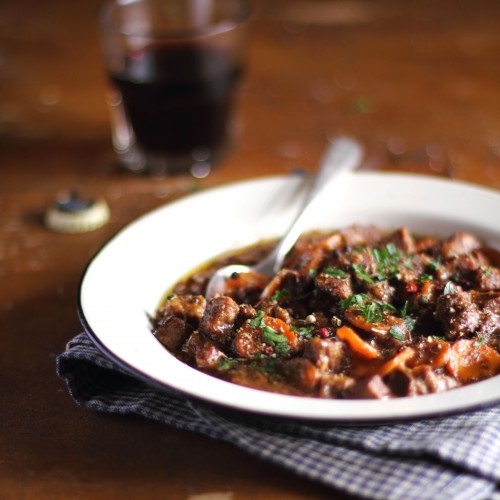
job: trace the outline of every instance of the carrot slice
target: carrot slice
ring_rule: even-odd
[[[379,371],[378,374],[383,377],[387,375],[396,369],[405,365],[405,363],[414,357],[415,353],[414,349],[410,347],[406,347],[400,351],[382,366]]]
[[[440,368],[446,365],[449,359],[450,353],[450,346],[448,342],[443,340],[436,340],[435,343],[438,348],[437,352],[431,360],[431,366],[434,368]]]
[[[347,326],[343,326],[338,329],[336,333],[338,338],[344,341],[348,344],[352,351],[361,356],[368,359],[375,359],[380,357],[380,353],[378,349],[362,339],[353,329]]]
[[[295,332],[291,329],[289,325],[282,320],[278,318],[266,316],[264,320],[265,324],[269,327],[273,329],[277,332],[282,335],[288,340],[288,344],[292,347],[297,347],[297,336]]]
[[[465,339],[460,339],[453,344],[450,351],[450,355],[446,366],[450,374],[462,383],[467,383],[491,377],[500,373],[500,354],[494,349],[486,344],[476,345],[473,340]]]

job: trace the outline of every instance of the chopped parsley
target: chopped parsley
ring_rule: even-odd
[[[446,340],[446,337],[445,336],[435,335],[431,335],[430,337],[435,340]]]
[[[401,327],[397,325],[393,325],[389,330],[390,335],[395,339],[399,341],[404,341],[406,336],[404,331]]]
[[[311,325],[303,326],[295,328],[294,329],[298,336],[309,340],[313,337],[313,333],[312,333],[316,325],[312,324]]]
[[[238,360],[233,358],[225,357],[217,362],[217,367],[221,370],[227,371],[235,367],[235,366],[238,362]]]
[[[409,316],[405,316],[404,318],[405,324],[407,328],[410,332],[412,332],[414,328],[417,320]]]
[[[287,338],[272,328],[266,325],[263,329],[262,333],[262,337],[265,343],[274,346],[278,344],[283,344],[288,343]]]
[[[258,310],[256,316],[249,321],[249,326],[253,328],[260,328],[262,331],[262,340],[267,344],[273,347],[275,351],[279,354],[286,352],[290,349],[287,338],[266,324],[264,319],[265,315],[264,311]]]
[[[364,281],[370,284],[374,284],[374,281],[369,274],[365,271],[361,265],[357,264],[353,264],[353,268],[357,276]]]
[[[285,289],[280,289],[282,290],[276,290],[272,296],[272,301],[276,303],[280,302],[280,301],[289,299],[291,297],[291,293],[289,290]]]
[[[348,275],[345,271],[340,268],[336,267],[328,267],[323,270],[323,272],[328,275],[340,278],[344,278]]]
[[[442,258],[440,254],[436,259],[428,264],[428,265],[430,269],[436,271],[442,264]]]
[[[406,300],[401,310],[401,317],[405,318],[406,317],[412,312],[415,312],[418,308],[412,303],[407,300]]]
[[[273,347],[274,351],[278,354],[282,354],[290,350],[287,338],[270,327],[266,325],[262,331],[262,340],[267,344]]]
[[[398,267],[403,258],[403,254],[397,250],[397,248],[393,243],[389,243],[384,247],[379,249],[375,248],[371,249],[371,253],[375,260],[377,267],[377,277],[379,281],[387,280],[395,276],[399,271]]]
[[[258,310],[256,314],[249,322],[249,326],[253,328],[262,328],[263,324],[265,326],[264,322],[263,321],[265,314],[263,310]]]
[[[418,280],[421,284],[422,283],[426,281],[433,281],[434,279],[434,277],[432,275],[423,273],[418,276]]]
[[[361,264],[353,264],[352,266],[357,276],[361,279],[369,284],[373,284],[377,282],[388,280],[396,276],[399,272],[399,266],[403,259],[403,255],[393,243],[388,243],[385,247],[379,248],[370,248],[369,251],[375,262],[376,266],[376,274],[371,276]]]
[[[358,294],[354,294],[347,298],[340,301],[339,304],[341,308],[345,309],[352,306],[363,306],[366,302],[371,300],[370,296],[364,293],[360,293]]]
[[[474,347],[478,347],[481,346],[486,343],[486,338],[484,337],[479,337],[473,344]]]
[[[346,299],[340,301],[339,305],[344,309],[349,307],[353,307],[357,313],[361,315],[367,323],[378,323],[383,321],[385,315],[396,310],[393,305],[380,302],[372,299],[366,294],[360,293],[361,294],[356,294]]]

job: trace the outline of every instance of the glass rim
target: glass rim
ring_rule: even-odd
[[[98,20],[102,30],[117,33],[126,36],[133,36],[151,39],[167,38],[174,39],[185,39],[208,36],[224,33],[233,29],[247,21],[251,13],[251,9],[248,0],[230,0],[239,7],[235,15],[200,28],[172,30],[135,30],[125,29],[117,23],[109,19],[109,11],[114,7],[120,8],[132,4],[140,3],[144,0],[128,0],[120,2],[120,0],[107,0],[100,8],[98,14]]]

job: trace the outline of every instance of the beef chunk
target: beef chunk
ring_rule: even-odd
[[[429,365],[420,365],[412,370],[405,368],[396,369],[386,377],[386,382],[393,394],[398,397],[420,395],[445,391],[458,386],[458,382],[453,378],[443,374],[435,372]]]
[[[446,258],[458,257],[458,256],[469,253],[481,247],[481,242],[476,237],[469,233],[465,232],[458,232],[453,234],[450,238],[444,241],[441,246],[442,255]]]
[[[304,357],[312,361],[315,366],[319,369],[321,373],[338,371],[341,367],[346,357],[346,351],[343,343],[335,339],[322,339],[318,337],[315,337],[307,344],[304,353]]]
[[[498,323],[499,319],[497,316],[496,323],[496,329],[492,330],[489,334],[485,335],[484,337],[488,344],[490,346],[500,352],[500,327],[498,327]]]
[[[476,292],[474,290],[471,294],[471,300],[478,305],[479,308],[486,312],[486,311],[490,312],[494,314],[500,315],[500,291],[496,292],[497,291]]]
[[[286,295],[292,296],[296,294],[300,295],[301,291],[300,286],[301,286],[300,275],[297,271],[293,271],[286,269],[282,269],[276,274],[263,291],[261,295],[262,299],[271,299],[275,295],[277,291],[283,291],[283,297]]]
[[[285,370],[287,377],[292,383],[292,384],[309,393],[313,391],[319,382],[321,373],[312,361],[304,358],[293,358],[286,363]]]
[[[356,265],[363,269],[368,275],[372,276],[377,273],[377,263],[372,253],[372,252],[365,250],[364,251],[356,252],[349,254],[348,259],[346,263],[351,266]],[[362,284],[366,281],[362,278],[358,277],[358,281]]]
[[[248,324],[244,324],[237,332],[233,341],[233,349],[237,357],[247,359],[252,359],[256,356],[265,352],[267,346],[262,339],[262,331],[258,328],[251,328]]]
[[[288,324],[292,322],[292,316],[288,310],[273,303],[263,302],[260,305],[259,309],[264,311],[265,315],[277,318],[283,321]]]
[[[347,388],[344,395],[348,398],[371,399],[385,399],[392,396],[390,388],[379,375],[375,375],[363,378],[358,380],[353,384]]]
[[[397,397],[409,396],[414,395],[417,393],[415,386],[415,381],[409,369],[401,367],[394,370],[388,375],[384,378],[387,382],[387,386],[390,387],[390,391]]]
[[[486,266],[476,271],[476,279],[479,290],[485,291],[489,291],[500,290],[500,269],[493,267]]]
[[[479,338],[484,338],[492,347],[499,346],[500,332],[500,292],[484,292],[482,293],[473,293],[472,297],[474,301],[481,309],[481,323],[479,328],[476,332]]]
[[[472,302],[470,293],[461,291],[440,296],[437,302],[437,306],[435,312],[435,317],[441,325],[447,340],[454,340],[462,336],[474,333],[478,328],[480,324],[481,314],[476,304]]]
[[[216,296],[208,302],[199,327],[200,332],[217,343],[222,345],[228,342],[232,335],[234,325],[239,313],[239,306],[234,300],[226,296]]]
[[[193,295],[190,294],[186,295],[175,295],[167,300],[160,311],[160,316],[174,315],[185,320],[195,328],[196,328],[204,313],[206,305],[206,299],[201,295]]]
[[[384,239],[384,243],[392,243],[400,250],[406,253],[411,254],[416,251],[416,246],[414,238],[406,227],[402,227],[391,233],[388,238]]]
[[[328,272],[322,272],[316,277],[315,282],[317,287],[327,294],[339,300],[345,299],[351,296],[353,293],[350,277],[347,275],[344,277],[335,276],[327,273]]]
[[[384,303],[389,303],[391,302],[395,292],[395,288],[391,286],[387,280],[382,281],[366,285],[367,292],[372,296],[378,301]]]
[[[182,345],[192,332],[192,327],[179,317],[172,315],[161,318],[158,326],[154,332],[155,337],[170,351],[175,352]]]
[[[217,368],[218,363],[227,357],[212,341],[201,336],[199,332],[195,331],[189,338],[184,345],[182,351],[198,368]]]
[[[417,394],[422,394],[442,392],[456,387],[460,384],[456,380],[449,376],[435,371],[428,365],[422,365],[413,369],[412,373],[418,383],[417,384]]]
[[[340,398],[350,391],[355,383],[355,379],[352,377],[341,373],[337,374],[326,374],[322,376],[319,385],[319,389],[318,396],[322,398]]]
[[[484,269],[488,266],[488,262],[480,252],[471,252],[473,253],[460,255],[451,259],[437,269],[436,276],[442,280],[452,280],[467,289],[478,287],[481,280],[481,276],[485,274]],[[485,285],[488,283],[485,279]]]
[[[253,318],[256,314],[256,310],[251,305],[247,304],[243,304],[239,305],[239,310],[238,317],[241,322],[242,322],[247,319]]]
[[[381,230],[374,226],[362,226],[354,225],[349,227],[342,230],[341,233],[344,239],[346,245],[351,246],[355,246],[365,244],[370,244],[375,242],[382,237],[383,234]]]
[[[200,368],[205,368],[214,369],[218,367],[219,363],[227,357],[216,345],[211,342],[207,342],[196,352],[196,365]]]

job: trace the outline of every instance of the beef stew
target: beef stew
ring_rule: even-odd
[[[268,252],[274,242],[265,242],[211,262],[175,285],[162,303],[152,321],[153,335],[178,359],[210,375],[241,385],[279,393],[318,398],[390,398],[439,392],[500,375],[500,256],[470,233],[458,232],[443,240],[428,236],[415,236],[405,227],[389,232],[373,226],[352,226],[331,233],[315,232],[302,236],[288,255],[282,268],[270,281],[262,276],[236,275],[229,279],[227,292],[207,301],[203,294],[208,280],[215,269],[231,263],[254,264]]]

